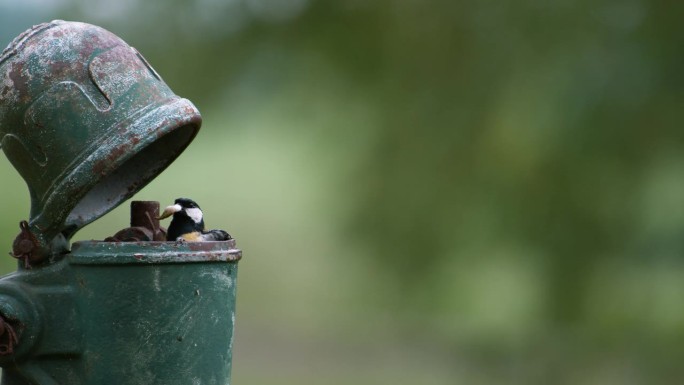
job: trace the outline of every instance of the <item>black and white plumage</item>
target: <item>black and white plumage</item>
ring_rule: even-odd
[[[187,198],[179,198],[174,201],[174,205],[167,206],[158,219],[163,219],[173,215],[173,217],[167,231],[167,241],[184,241],[191,242],[214,241],[225,241],[233,238],[226,231],[220,230],[205,230],[203,213],[198,204],[192,200]]]

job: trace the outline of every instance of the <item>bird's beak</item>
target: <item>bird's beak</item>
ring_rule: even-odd
[[[182,208],[180,205],[177,204],[166,207],[162,213],[159,217],[156,218],[159,220],[164,219],[168,217],[181,210]]]

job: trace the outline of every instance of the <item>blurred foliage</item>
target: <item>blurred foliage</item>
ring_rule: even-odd
[[[246,258],[242,261],[234,377],[237,384],[289,383],[424,384],[671,384],[682,377],[684,326],[684,241],[684,131],[678,127],[683,119],[681,4],[659,1],[439,1],[209,0],[161,2],[123,1],[28,1],[23,5],[0,0],[0,37],[7,42],[31,24],[55,18],[86,21],[106,27],[139,49],[177,93],[194,101],[206,117],[202,133],[181,158],[135,198],[165,201],[187,194],[202,204],[209,222],[223,225],[236,235]],[[1,242],[9,246],[19,220],[28,213],[26,190],[4,161]],[[76,239],[102,238],[126,225],[126,206],[87,227]]]

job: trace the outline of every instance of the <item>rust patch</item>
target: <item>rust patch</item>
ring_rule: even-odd
[[[138,242],[161,241],[166,240],[166,229],[160,226],[157,216],[159,212],[159,202],[155,201],[132,201],[131,208],[130,227],[121,230],[111,237],[107,237],[104,241],[109,242]]]
[[[22,96],[22,100],[27,97],[28,93],[28,84],[22,73],[24,69],[24,63],[16,62],[11,64],[11,68],[8,72],[8,76],[12,82],[14,89]]]
[[[12,252],[9,252],[11,256],[24,262],[24,268],[31,268],[30,262],[36,262],[42,260],[42,258],[38,257],[38,254],[34,254],[38,247],[39,243],[36,237],[31,232],[27,221],[21,221],[20,224],[21,233],[14,239]]]
[[[11,254],[27,265],[35,260],[52,263],[53,259],[42,259],[41,255],[57,252],[66,247],[76,231],[131,196],[173,162],[192,140],[197,132],[201,119],[197,110],[190,102],[175,95],[165,83],[152,80],[157,75],[144,58],[116,35],[99,27],[82,23],[55,21],[34,27],[18,36],[0,55],[0,137],[12,164],[26,181],[31,192],[31,215],[28,220],[32,234],[23,231],[13,246]],[[122,234],[127,242],[133,239],[159,241],[160,226],[134,226],[155,230],[151,237],[138,229],[129,229]],[[180,123],[191,124],[193,129],[184,129],[152,147],[156,137],[174,132]],[[59,234],[66,242],[51,243]],[[116,170],[128,157],[134,160]],[[37,228],[41,222],[45,230]]]
[[[93,166],[93,172],[97,174],[103,175],[110,171],[111,165],[115,160],[119,158],[123,155],[128,152],[131,146],[130,143],[126,143],[126,144],[116,147],[110,151],[110,153],[104,158],[97,161]]]

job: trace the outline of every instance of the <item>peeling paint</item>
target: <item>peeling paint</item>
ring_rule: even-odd
[[[154,290],[158,292],[161,291],[160,277],[161,271],[157,268],[156,267],[153,271],[153,284]]]
[[[29,221],[24,222],[15,249],[37,266],[0,279],[0,288],[19,286],[35,306],[35,318],[41,321],[26,322],[26,334],[19,336],[17,351],[24,349],[22,355],[6,357],[2,383],[45,383],[82,385],[95,383],[146,384],[190,383],[206,385],[230,383],[237,263],[243,255],[234,241],[180,244],[154,241],[121,242],[88,241],[74,243],[69,251],[69,240],[79,228],[102,216],[141,189],[179,156],[198,132],[202,120],[194,104],[175,95],[139,53],[109,31],[88,24],[56,21],[33,27],[15,39],[0,55],[0,142],[9,160],[28,184],[32,199]]]
[[[52,239],[61,233],[68,239],[80,228],[103,215],[137,192],[173,162],[194,138],[201,124],[201,117],[192,103],[175,95],[136,50],[112,33],[101,28],[85,23],[56,21],[37,26],[17,37],[0,57],[0,142],[6,155],[26,182],[31,192],[31,215],[28,221],[40,244],[36,255],[47,256]]]

